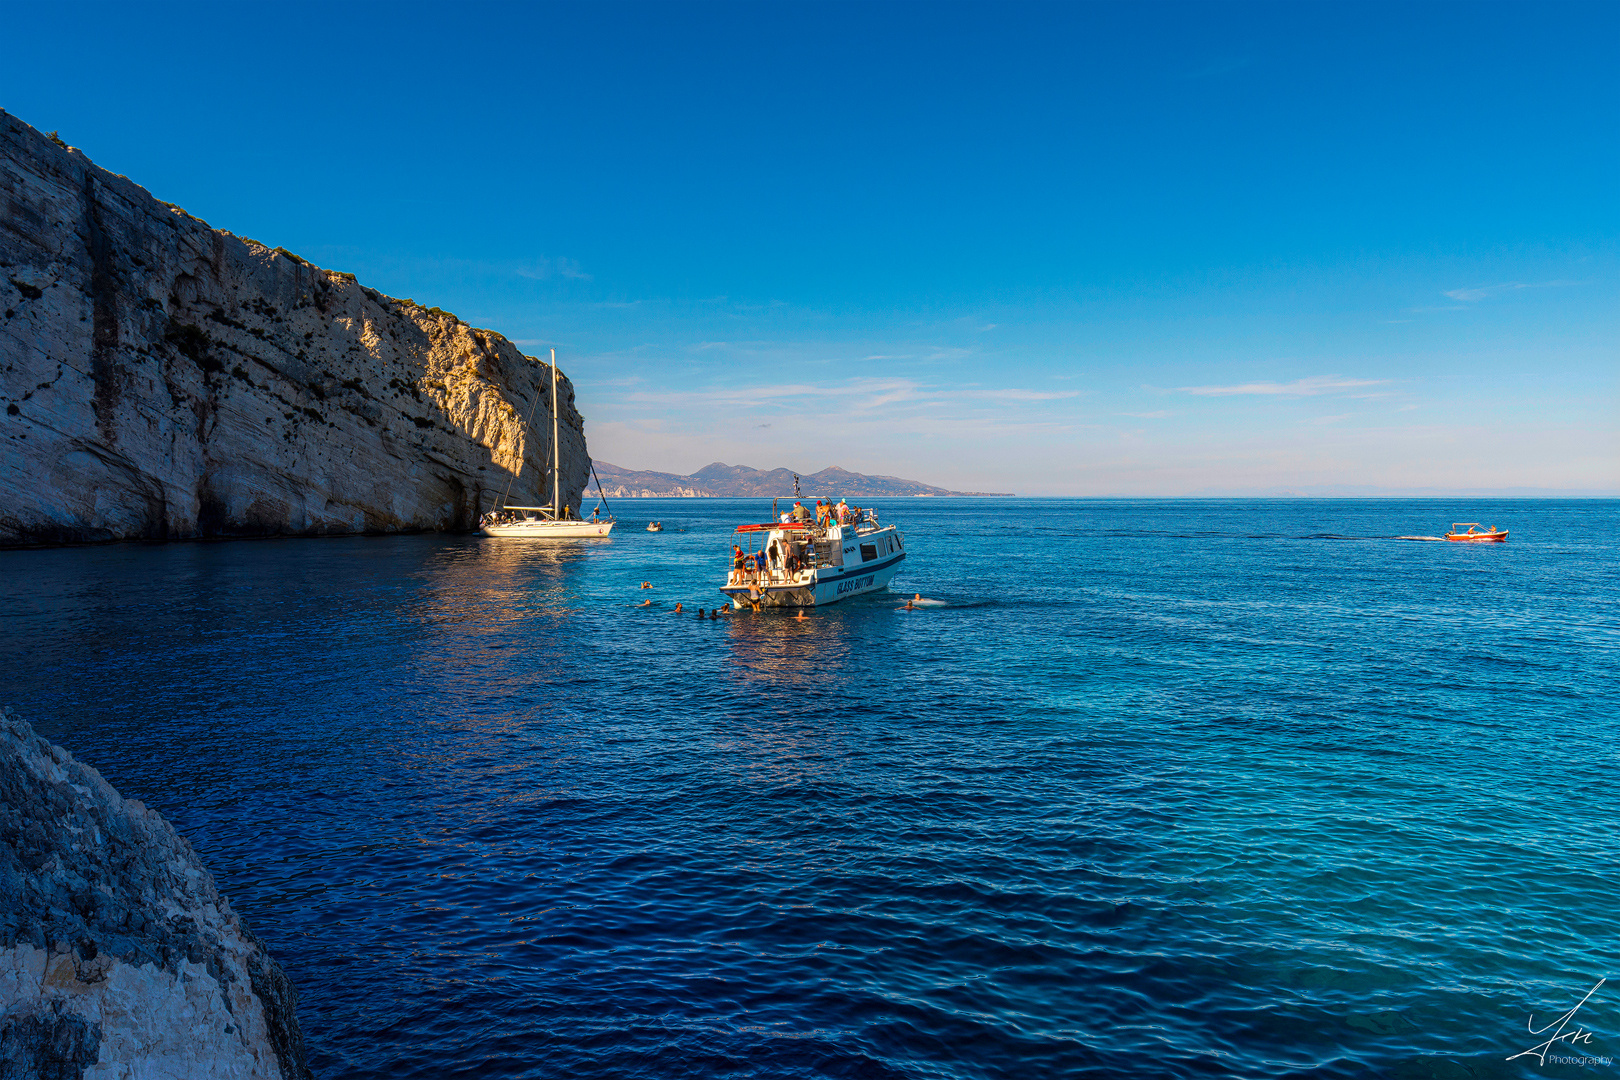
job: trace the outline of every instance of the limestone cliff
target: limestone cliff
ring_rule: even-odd
[[[0,543],[470,529],[518,472],[511,503],[547,503],[551,432],[549,369],[494,332],[471,328],[448,313],[388,297],[285,251],[218,231],[0,110]],[[563,500],[576,508],[590,466],[572,386],[565,378],[559,385]]]
[[[37,735],[8,708],[0,718],[0,1076],[105,1079],[134,1076],[300,1080],[309,1077],[293,988],[280,967],[237,917],[185,840],[156,812],[119,796],[95,771]]]

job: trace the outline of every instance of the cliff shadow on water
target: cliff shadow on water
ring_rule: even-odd
[[[496,332],[473,328],[446,312],[389,297],[286,251],[221,231],[93,164],[80,153],[0,110],[0,480],[0,545],[225,537],[465,530],[511,486],[512,502],[548,503],[552,424],[549,369]],[[577,507],[590,468],[583,428],[569,380],[558,384],[562,500]]]

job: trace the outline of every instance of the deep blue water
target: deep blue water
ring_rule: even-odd
[[[908,538],[896,591],[944,602],[906,613],[895,595],[845,602],[797,623],[775,612],[706,622],[670,609],[714,604],[733,525],[760,514],[759,504],[712,500],[624,501],[612,542],[565,547],[461,537],[279,541],[0,552],[0,695],[116,785],[171,817],[297,983],[312,1062],[321,1077],[564,1077],[1547,1076],[1582,1070],[1508,1057],[1543,1040],[1528,1033],[1608,978],[1576,1018],[1593,1036],[1570,1052],[1620,1057],[1620,796],[1615,787],[1620,615],[1620,503],[1379,501],[1126,502],[903,499],[879,504]],[[1378,538],[1441,532],[1452,519],[1510,526],[1507,545],[1417,543]]]

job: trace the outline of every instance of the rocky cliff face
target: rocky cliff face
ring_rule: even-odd
[[[0,1078],[220,1077],[301,1080],[310,1076],[296,1016],[296,995],[282,970],[234,913],[188,845],[159,814],[134,801],[125,801],[93,770],[38,736],[8,708],[0,719]]]
[[[515,504],[547,503],[551,432],[549,369],[495,333],[470,327],[447,313],[391,298],[285,252],[217,231],[0,110],[0,543],[465,529],[508,488]],[[563,501],[577,507],[590,465],[571,385],[559,385]]]

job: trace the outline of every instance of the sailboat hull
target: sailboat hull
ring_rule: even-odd
[[[553,540],[608,537],[613,527],[613,522],[531,520],[499,524],[485,524],[481,530],[486,536],[499,537]]]

